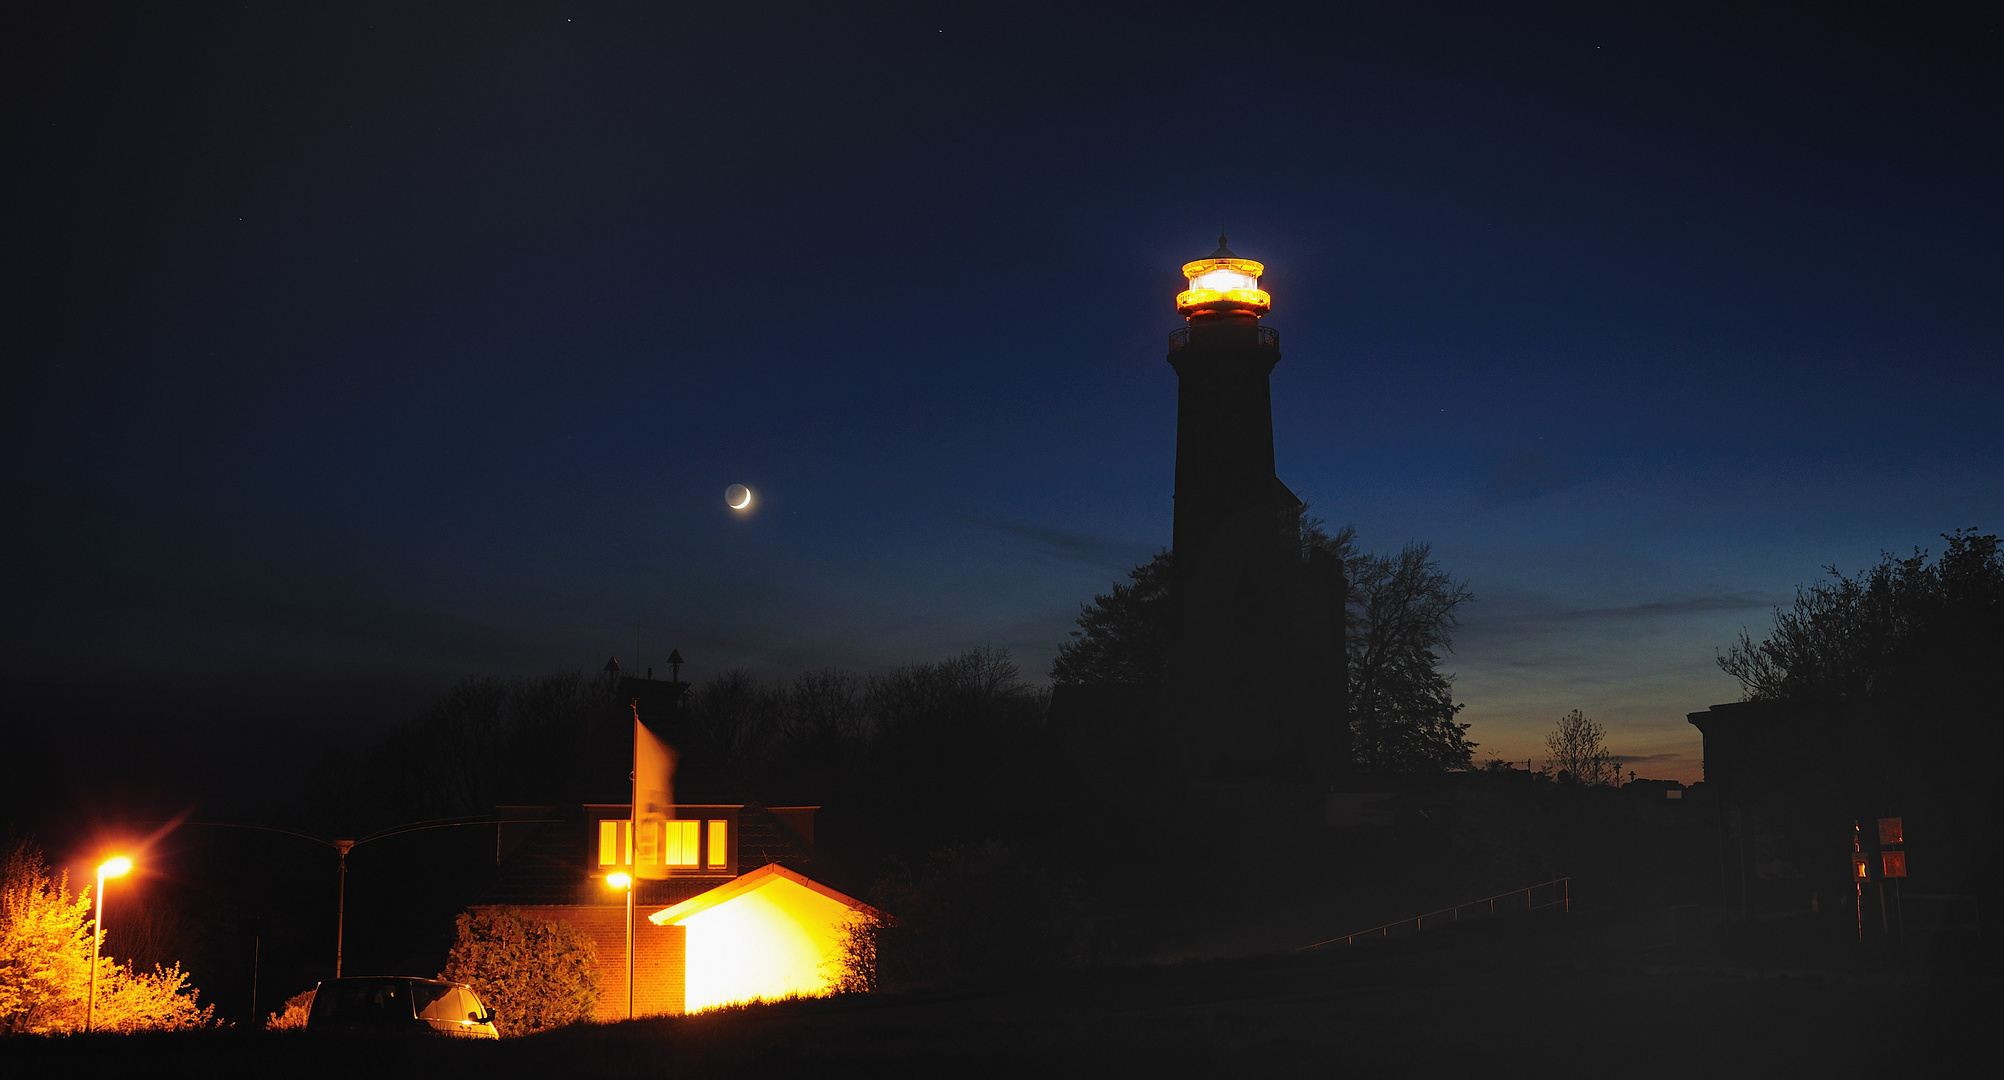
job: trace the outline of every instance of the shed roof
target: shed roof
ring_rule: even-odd
[[[770,863],[700,894],[649,915],[648,919],[658,925],[672,925],[765,886],[776,879],[789,881],[849,907],[873,915],[880,915],[879,910],[864,902],[775,863]]]

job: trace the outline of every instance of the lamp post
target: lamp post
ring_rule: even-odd
[[[358,841],[346,839],[340,839],[331,842],[338,855],[337,916],[337,929],[335,978],[341,978],[345,930],[345,894],[346,860],[350,851],[357,845]]]
[[[131,870],[132,864],[129,858],[118,856],[108,860],[98,866],[96,885],[93,956],[87,1004],[86,1033],[94,1031],[94,1003],[103,938],[103,921],[104,895],[107,879],[123,876]]]
[[[355,839],[328,839],[288,829],[249,824],[197,821],[150,822],[146,823],[242,829],[282,834],[322,845],[336,851],[338,859],[336,950],[335,977],[341,977],[345,935],[345,895],[346,861],[349,853],[358,846],[377,840],[425,830],[503,823],[491,815],[471,815],[460,818],[427,820],[395,826]],[[545,824],[561,820],[550,818],[510,819],[506,824]]]
[[[633,879],[629,874],[616,872],[608,875],[605,880],[608,887],[624,890],[626,908],[625,933],[627,1016],[629,1020],[634,1018],[634,976],[635,972],[634,953],[634,894],[635,890]]]

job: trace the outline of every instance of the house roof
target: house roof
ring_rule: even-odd
[[[747,804],[739,811],[738,865],[755,867],[770,863],[788,862],[798,865],[811,862],[809,845],[775,815],[762,806]]]
[[[770,863],[709,890],[649,915],[648,919],[658,925],[671,925],[758,889],[775,879],[787,880],[857,910],[874,915],[882,914],[873,906],[775,863]]]

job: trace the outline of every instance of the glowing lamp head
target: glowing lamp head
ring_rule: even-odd
[[[632,878],[626,873],[617,872],[607,875],[605,880],[608,887],[618,890],[626,890],[632,883]]]
[[[1177,312],[1192,321],[1236,314],[1248,314],[1257,319],[1271,310],[1271,296],[1257,286],[1265,268],[1259,262],[1238,257],[1227,248],[1225,236],[1220,235],[1218,249],[1206,257],[1186,264],[1181,268],[1189,286],[1176,297]]]
[[[108,860],[98,867],[99,876],[103,878],[112,878],[124,876],[132,869],[132,862],[128,857],[119,856]]]

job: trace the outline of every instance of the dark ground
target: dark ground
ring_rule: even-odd
[[[1759,964],[1713,943],[1667,944],[1663,920],[1556,915],[1460,927],[1325,954],[1278,955],[1080,972],[1029,984],[923,995],[800,1001],[604,1026],[585,1026],[503,1043],[330,1043],[310,1036],[223,1032],[0,1042],[0,1070],[12,1075],[711,1077],[785,1075],[1088,1075],[1114,1076],[1323,1075],[1360,1068],[1416,1076],[1860,1077],[1958,1074],[1992,1036],[2004,984],[1997,961],[2004,936],[1971,927],[1864,954],[1852,948],[1767,953]]]

